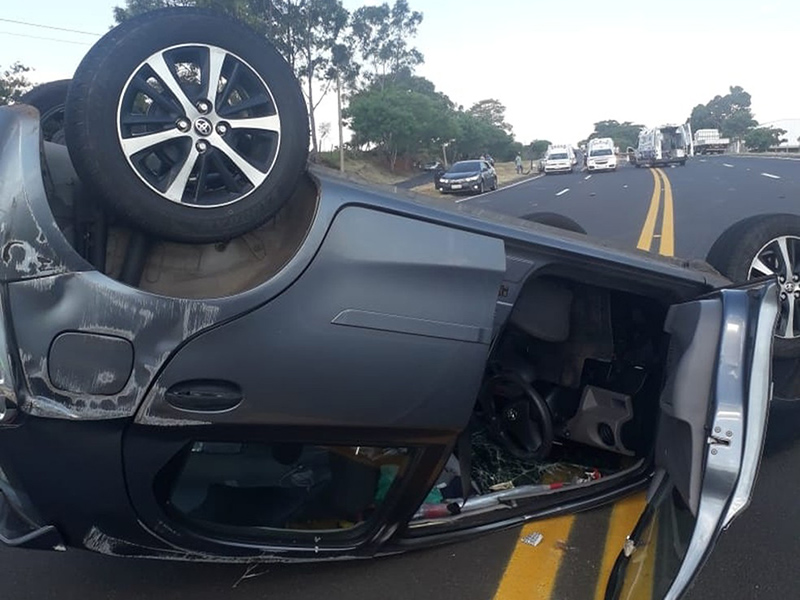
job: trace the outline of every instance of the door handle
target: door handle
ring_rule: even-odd
[[[180,410],[196,412],[221,412],[234,409],[243,401],[244,397],[240,387],[234,383],[222,380],[192,380],[178,383],[169,388],[165,394],[165,400],[172,406]]]

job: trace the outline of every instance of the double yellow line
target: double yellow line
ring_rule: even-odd
[[[643,492],[626,497],[616,502],[607,520],[602,556],[588,555],[585,549],[572,546],[570,538],[574,531],[586,525],[586,519],[600,518],[597,513],[571,514],[525,524],[519,534],[519,538],[494,596],[494,600],[554,600],[558,597],[570,600],[576,598],[571,589],[569,578],[570,574],[582,569],[595,569],[594,600],[603,600],[608,580],[615,561],[622,548],[627,537],[633,529],[645,507],[646,498]],[[532,533],[540,533],[544,537],[538,547],[531,547],[522,541]],[[593,600],[590,596],[579,600]],[[650,598],[645,594],[643,598]]]
[[[672,189],[669,179],[662,169],[654,168],[650,170],[654,180],[654,189],[646,219],[637,244],[638,249],[649,251],[653,249],[653,238],[660,238],[659,253],[665,256],[674,256],[674,213]],[[655,233],[659,215],[661,215],[661,224],[660,233]],[[663,195],[663,212],[661,208],[661,199]]]

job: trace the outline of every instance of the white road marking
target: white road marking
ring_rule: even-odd
[[[705,159],[700,159],[699,162],[704,163],[708,161]]]
[[[454,202],[459,203],[474,199],[475,198],[484,198],[491,195],[496,193],[502,191],[521,185],[528,182],[536,180],[544,176],[544,174],[540,174],[532,178],[524,179],[506,186],[500,187],[496,190],[488,192],[478,196],[471,196],[459,199]]]
[[[587,180],[591,178],[592,176],[593,175],[588,175],[583,179],[586,180]]]
[[[557,193],[556,194],[557,197],[562,195],[565,194],[570,191],[570,188],[566,188]]]
[[[734,165],[727,163],[723,163],[723,166],[729,168],[734,168]]]
[[[781,177],[776,175],[764,172],[762,172],[761,175],[772,179],[781,179]]]

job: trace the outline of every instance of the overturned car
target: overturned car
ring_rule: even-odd
[[[655,528],[668,539],[656,596],[676,597],[691,581],[720,533],[748,504],[760,456],[770,397],[773,332],[786,321],[774,276],[735,285],[712,268],[621,249],[563,229],[369,187],[306,164],[308,133],[303,101],[290,71],[267,42],[226,18],[194,9],[170,9],[128,20],[97,42],[66,87],[61,133],[46,141],[44,113],[25,105],[0,109],[0,211],[0,327],[0,542],[28,549],[82,548],[111,555],[206,561],[303,560],[374,556],[450,541],[543,517],[606,503],[650,485],[649,504],[620,554],[609,584],[610,597],[633,584],[627,567]]]

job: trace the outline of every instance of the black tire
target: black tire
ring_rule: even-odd
[[[718,238],[708,253],[706,261],[722,274],[737,283],[746,282],[749,278],[751,264],[761,251],[770,241],[785,236],[800,237],[800,216],[789,214],[775,214],[771,215],[760,215],[746,219],[732,226]],[[772,351],[776,357],[791,358],[800,357],[800,337],[788,339],[777,334]],[[793,269],[797,272],[799,264],[795,264]],[[792,301],[792,295],[785,301]]]
[[[18,102],[34,106],[40,112],[40,123],[42,140],[62,145],[66,145],[64,127],[64,116],[65,104],[70,83],[68,79],[45,83],[35,87],[21,96]]]
[[[540,212],[525,215],[520,217],[521,219],[577,233],[584,234],[588,233],[577,222],[561,214],[549,212]]]
[[[291,68],[272,45],[241,22],[211,11],[191,8],[167,8],[131,18],[109,32],[89,50],[74,75],[66,103],[66,140],[72,160],[80,177],[108,207],[135,226],[158,237],[189,243],[210,243],[238,237],[268,221],[290,197],[307,163],[309,134],[306,104]],[[137,151],[131,141],[143,128],[145,134],[170,134],[171,139]],[[155,69],[168,61],[173,69],[184,68],[181,82],[174,76],[158,77]],[[206,75],[215,55],[222,57],[216,83],[208,85]],[[199,108],[205,95],[212,103],[206,114]],[[257,125],[238,119],[264,117]],[[127,142],[130,160],[122,149]]]

